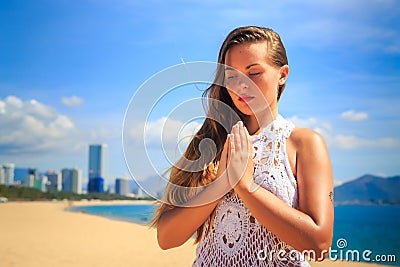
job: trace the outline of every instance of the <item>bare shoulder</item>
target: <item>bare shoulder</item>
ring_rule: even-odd
[[[298,152],[304,149],[312,150],[313,148],[315,149],[322,148],[326,149],[326,145],[324,140],[322,136],[317,132],[313,130],[306,128],[294,128],[291,134],[288,139],[288,140],[293,146],[296,150]]]
[[[313,165],[316,162],[320,160],[329,162],[329,157],[327,148],[324,140],[322,136],[317,132],[313,130],[305,128],[294,128],[287,140],[287,144],[286,148],[288,157],[294,176],[298,178],[301,176],[299,172],[302,168],[304,171],[304,163]]]
[[[289,138],[292,146],[292,152],[295,156],[296,162],[296,177],[300,188],[306,188],[308,189],[318,187],[316,190],[320,190],[319,186],[322,181],[325,181],[330,191],[333,184],[333,175],[327,146],[322,136],[317,132],[313,130],[304,128],[295,128]],[[314,183],[316,178],[317,176],[319,183]]]

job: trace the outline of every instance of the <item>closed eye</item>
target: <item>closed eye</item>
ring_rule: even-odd
[[[227,78],[228,79],[232,79],[237,78],[237,75],[227,75],[226,79]]]
[[[261,74],[261,72],[258,72],[254,73],[249,73],[250,76],[255,76]]]

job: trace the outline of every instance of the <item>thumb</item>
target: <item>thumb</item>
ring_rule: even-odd
[[[228,152],[229,146],[230,135],[228,134],[222,151],[221,156],[220,162],[219,166],[225,169],[227,165]]]
[[[221,154],[220,160],[218,164],[217,174],[214,180],[220,178],[224,173],[225,175],[227,163],[227,153],[229,146],[228,148],[229,140],[229,135],[228,135],[222,151]]]

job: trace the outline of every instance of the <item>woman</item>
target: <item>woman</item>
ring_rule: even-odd
[[[172,184],[193,188],[220,181],[218,186],[205,188],[201,193],[180,195],[170,186],[166,188],[165,199],[168,204],[162,204],[154,221],[159,244],[163,250],[183,245],[196,231],[197,252],[193,266],[310,266],[301,256],[304,251],[317,261],[326,258],[332,239],[333,219],[333,180],[330,161],[326,146],[321,136],[312,130],[298,128],[278,114],[278,102],[285,87],[289,71],[285,49],[278,34],[270,29],[252,26],[237,28],[228,35],[221,48],[218,60],[222,67],[218,68],[215,83],[206,90],[205,94],[211,100],[219,100],[209,105],[207,118],[190,143],[182,159],[197,160],[200,156],[199,144],[201,140],[208,138],[213,140],[217,148],[216,157],[205,163],[209,166],[202,171],[189,172],[178,165],[172,168],[170,179]],[[224,195],[201,205],[174,205],[170,203],[182,203],[182,199],[192,204],[202,197],[230,191]],[[229,106],[237,117],[221,112],[219,103]],[[226,130],[226,125],[234,126]]]

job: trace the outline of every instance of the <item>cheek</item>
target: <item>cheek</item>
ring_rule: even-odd
[[[268,98],[277,94],[278,92],[278,82],[276,82],[273,80],[262,80],[264,81],[257,82],[256,85],[258,86],[260,94],[262,94],[264,97]]]
[[[228,90],[229,95],[233,98],[233,97],[238,95],[238,91],[239,91],[237,87],[233,86],[229,86],[229,88],[227,85],[226,90]]]
[[[231,88],[227,88],[228,93],[232,100],[235,101],[238,97],[237,93],[232,89]]]

